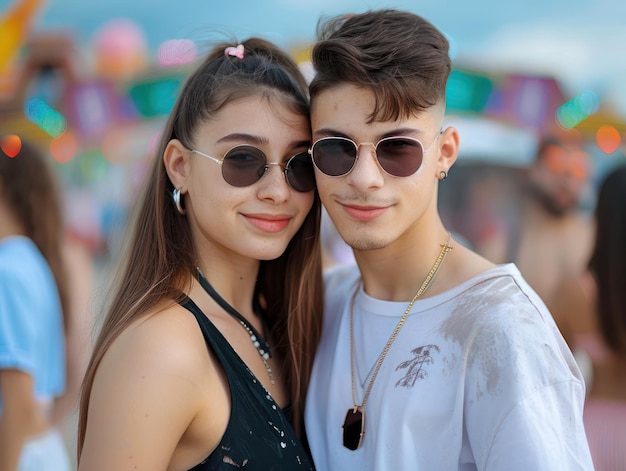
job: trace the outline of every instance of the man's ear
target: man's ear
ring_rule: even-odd
[[[436,178],[439,178],[440,172],[444,171],[448,173],[450,169],[457,159],[459,146],[459,136],[457,130],[453,127],[450,126],[443,131],[439,139],[440,141],[440,151],[438,161]]]
[[[190,153],[178,139],[171,139],[166,147],[163,157],[164,164],[169,178],[175,188],[182,189],[189,175],[189,161]],[[185,190],[180,192],[184,194]]]

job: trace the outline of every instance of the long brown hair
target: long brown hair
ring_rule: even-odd
[[[62,242],[64,235],[64,222],[61,199],[57,180],[44,152],[29,141],[22,139],[20,152],[13,158],[9,158],[0,149],[0,182],[2,197],[10,209],[12,214],[20,223],[25,231],[24,235],[32,240],[46,260],[54,277],[61,303],[65,328],[67,330],[69,321],[68,310],[68,292],[66,267],[62,257]]]
[[[118,279],[84,380],[79,409],[78,450],[79,457],[84,441],[89,400],[96,370],[103,356],[116,337],[134,321],[163,300],[181,301],[181,293],[188,290],[195,272],[195,251],[187,219],[177,212],[171,196],[174,188],[168,178],[162,157],[169,141],[176,138],[189,147],[197,128],[231,101],[260,94],[275,96],[297,113],[309,116],[307,85],[296,64],[288,55],[272,44],[259,38],[252,38],[244,42],[245,56],[243,60],[224,56],[224,48],[233,44],[218,44],[187,80],[182,89],[167,122],[136,209],[126,252],[123,256]],[[305,396],[315,351],[320,336],[323,298],[319,229],[321,213],[320,199],[316,194],[313,206],[300,229],[290,242],[285,252],[276,260],[262,261],[255,292],[267,302],[267,320],[273,341],[283,359],[294,412],[294,427],[300,431]]]

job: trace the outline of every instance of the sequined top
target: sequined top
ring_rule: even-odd
[[[231,399],[231,412],[229,422],[222,438],[215,450],[202,462],[189,471],[230,470],[243,468],[249,471],[260,470],[314,470],[314,467],[304,447],[295,434],[284,411],[277,405],[271,396],[233,349],[224,337],[192,300],[188,299],[181,304],[196,317],[206,342],[218,359],[227,377]]]

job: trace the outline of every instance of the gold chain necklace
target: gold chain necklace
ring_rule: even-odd
[[[450,237],[447,243],[440,244],[442,248],[435,262],[430,271],[424,280],[421,286],[408,305],[378,358],[362,400],[361,404],[357,406],[355,391],[355,375],[354,371],[355,359],[354,332],[353,333],[354,306],[358,289],[355,292],[352,298],[350,314],[350,337],[351,359],[351,380],[353,408],[348,409],[343,426],[343,445],[352,450],[358,449],[362,442],[365,431],[365,407],[376,378],[386,356],[404,324],[414,304],[420,296],[424,294],[435,277],[446,255],[453,247],[449,245]]]

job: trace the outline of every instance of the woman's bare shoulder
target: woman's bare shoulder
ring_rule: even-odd
[[[147,469],[162,469],[174,459],[186,459],[181,440],[195,433],[205,439],[202,446],[192,450],[195,462],[216,445],[227,421],[228,414],[220,411],[228,410],[228,398],[216,362],[208,352],[202,333],[194,316],[182,306],[171,302],[160,304],[127,327],[110,345],[98,366],[90,397],[89,418],[83,457],[84,465],[89,469],[120,469],[121,463],[127,464],[129,443],[135,460]],[[206,433],[205,423],[217,424],[215,436]]]
[[[204,368],[207,355],[205,342],[197,320],[187,309],[172,301],[165,301],[156,306],[127,327],[112,344],[107,354],[118,358],[119,364],[124,364],[133,359],[147,367],[152,365],[162,371],[166,371],[169,367],[176,371],[193,373],[193,367]]]

